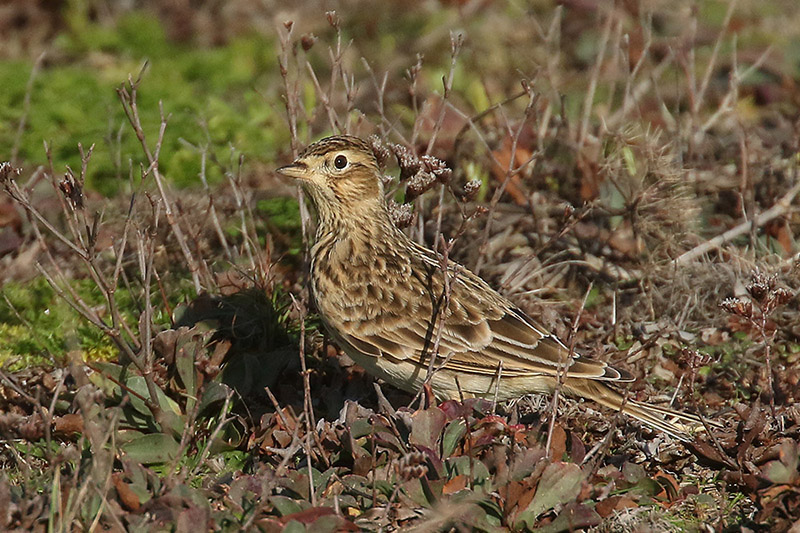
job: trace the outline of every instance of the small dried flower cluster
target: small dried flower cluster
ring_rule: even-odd
[[[0,162],[0,183],[4,183],[9,180],[16,176],[20,175],[21,169],[15,167],[8,162]]]
[[[396,466],[396,470],[399,477],[404,481],[421,478],[426,475],[428,468],[425,463],[427,458],[423,452],[414,451],[406,454],[401,458]]]
[[[412,224],[414,219],[413,210],[413,204],[399,204],[393,200],[388,201],[388,209],[393,222],[398,228],[404,228],[408,227]]]
[[[317,37],[312,33],[308,33],[301,36],[300,44],[304,51],[309,51],[317,41]]]
[[[744,301],[736,297],[730,297],[725,299],[720,303],[720,307],[725,311],[732,314],[748,318],[753,318],[753,309],[752,302],[748,300]]]
[[[777,287],[777,273],[770,276],[754,270],[751,280],[751,283],[746,286],[746,289],[755,302],[759,305],[764,313],[767,314],[777,307],[787,303],[792,299],[793,295],[786,289],[782,287]]]
[[[396,156],[400,170],[400,182],[406,181],[406,200],[411,200],[419,196],[428,190],[437,182],[444,184],[448,184],[452,176],[452,170],[448,168],[445,162],[435,157],[428,155],[418,156],[406,147],[398,144],[390,144],[390,149]]]
[[[390,150],[383,144],[377,135],[372,135],[367,138],[378,163],[379,168],[384,171],[392,154]]]
[[[687,348],[683,348],[680,352],[680,360],[686,364],[691,369],[696,372],[701,368],[710,364],[713,360],[712,356],[706,353],[703,353],[693,349]]]
[[[332,10],[325,13],[327,21],[333,29],[338,31],[341,21],[337,15],[335,10]]]
[[[68,169],[67,173],[65,174],[64,179],[59,182],[59,188],[69,202],[73,210],[77,209],[81,209],[84,207],[83,186],[75,177],[71,170]]]
[[[755,303],[763,316],[768,315],[778,307],[787,303],[793,298],[792,293],[785,288],[777,286],[777,274],[767,275],[756,270],[751,275],[751,282],[745,287],[751,299],[746,301],[736,297],[726,298],[720,305],[726,312],[750,319],[755,318],[753,303]]]
[[[480,190],[482,185],[482,181],[478,179],[474,179],[465,183],[464,188],[464,192],[462,197],[462,201],[469,201],[474,199]]]

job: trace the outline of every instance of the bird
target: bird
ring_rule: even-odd
[[[575,352],[480,277],[454,261],[443,262],[439,254],[409,238],[393,221],[384,196],[384,182],[375,151],[369,143],[352,135],[334,135],[311,144],[290,163],[275,171],[300,183],[310,199],[317,216],[317,231],[310,253],[310,291],[317,310],[333,341],[365,371],[400,389],[415,393],[427,382],[439,401],[479,397],[500,401],[513,400],[529,394],[553,394],[557,388],[568,396],[583,398],[629,416],[676,439],[690,443],[706,425],[699,416],[674,409],[629,399],[614,387],[634,381],[632,375],[609,364]]]

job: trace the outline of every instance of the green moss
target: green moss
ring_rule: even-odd
[[[85,360],[108,360],[116,357],[117,349],[102,331],[78,315],[50,286],[44,278],[37,278],[24,284],[8,282],[0,290],[0,366],[13,370],[33,366],[45,366],[62,364],[68,352],[78,351]],[[97,288],[90,280],[71,281],[72,288],[91,306],[102,306],[105,300]],[[119,289],[115,295],[125,320],[136,330],[135,305],[127,290]],[[164,323],[168,323],[168,317],[161,317]]]
[[[257,204],[257,210],[260,215],[269,216],[274,224],[279,228],[285,230],[295,230],[300,228],[300,218],[298,201],[290,197],[277,197],[261,200]]]
[[[205,147],[220,161],[229,161],[231,145],[253,160],[273,160],[275,147],[286,145],[288,134],[280,116],[270,111],[256,90],[272,84],[277,74],[274,44],[267,37],[254,35],[239,38],[222,47],[206,49],[170,43],[157,19],[136,11],[120,17],[115,27],[102,26],[89,20],[80,2],[71,3],[66,16],[70,28],[55,41],[67,58],[44,67],[38,74],[32,89],[27,125],[20,140],[19,156],[23,167],[32,167],[46,162],[42,141],[50,144],[59,173],[68,165],[75,170],[81,167],[77,143],[95,146],[87,180],[88,187],[110,196],[128,184],[128,161],[136,167],[144,160],[139,141],[128,126],[116,90],[131,74],[135,79],[146,60],[149,65],[139,89],[138,108],[151,151],[155,145],[161,121],[159,103],[169,117],[160,164],[161,173],[178,186],[195,185],[200,168],[200,156],[190,145]],[[13,147],[32,66],[25,62],[0,62],[0,145]],[[209,164],[207,177],[212,184],[222,179],[222,171]],[[114,163],[118,152],[121,167]]]

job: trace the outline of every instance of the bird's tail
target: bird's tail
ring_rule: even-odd
[[[579,380],[568,380],[563,383],[565,392],[592,400],[601,405],[616,411],[620,411],[655,429],[663,432],[683,442],[692,442],[696,433],[704,431],[706,426],[719,427],[718,423],[706,420],[706,425],[699,416],[679,411],[673,409],[625,399],[620,393],[601,382],[583,379]]]

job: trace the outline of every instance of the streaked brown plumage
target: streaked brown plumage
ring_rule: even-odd
[[[311,252],[311,284],[318,311],[332,336],[355,362],[390,384],[409,391],[417,391],[425,380],[437,333],[436,320],[443,320],[435,373],[429,383],[438,398],[458,399],[460,394],[505,400],[531,393],[553,393],[559,372],[565,372],[562,391],[625,413],[649,425],[682,440],[689,440],[691,432],[702,427],[699,417],[665,408],[624,399],[608,383],[633,381],[630,375],[599,361],[573,354],[557,339],[472,272],[452,262],[448,265],[450,289],[449,306],[442,310],[445,276],[435,253],[413,242],[393,224],[385,202],[378,164],[370,146],[354,136],[334,136],[310,145],[293,163],[278,169],[279,173],[300,180],[316,208],[319,220],[316,241]]]

